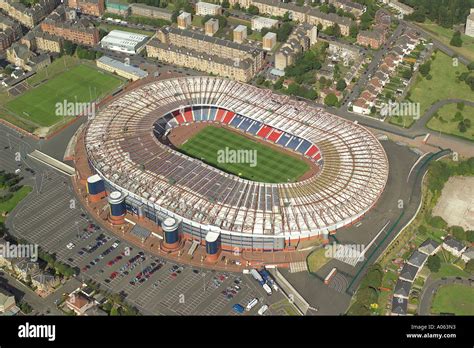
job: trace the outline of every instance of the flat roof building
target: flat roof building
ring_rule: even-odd
[[[243,43],[247,38],[247,26],[243,25],[238,25],[233,31],[233,41],[237,43]]]
[[[142,48],[148,39],[148,36],[140,34],[133,33],[117,30],[113,30],[101,40],[101,47],[104,48],[129,54],[135,54],[139,52]]]
[[[205,34],[209,36],[212,36],[218,31],[219,27],[219,20],[215,18],[210,18],[205,24]]]
[[[103,56],[96,60],[97,67],[110,72],[115,73],[118,75],[134,81],[148,76],[147,72],[141,69],[119,61],[111,58],[107,56]]]
[[[177,22],[178,28],[182,29],[186,29],[189,25],[191,25],[192,20],[192,16],[190,13],[186,12],[182,12],[177,18]]]
[[[275,46],[277,41],[277,37],[276,33],[270,32],[269,32],[263,37],[262,41],[263,43],[263,49],[269,51],[271,51]]]
[[[218,15],[222,14],[222,6],[220,5],[205,2],[199,1],[201,2],[196,3],[196,14],[204,16],[209,15],[213,16],[214,15]]]
[[[269,28],[276,27],[278,23],[278,20],[270,18],[258,16],[256,16],[251,19],[251,26],[252,30],[255,30],[260,31],[264,28]]]

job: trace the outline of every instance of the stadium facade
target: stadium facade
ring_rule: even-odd
[[[103,187],[109,194],[115,191],[120,192],[121,201],[114,200],[114,204],[122,204],[127,213],[151,220],[163,229],[165,240],[170,236],[170,244],[176,245],[176,237],[197,240],[211,251],[236,249],[274,251],[294,248],[300,240],[317,237],[327,240],[329,234],[362,218],[376,203],[385,188],[388,176],[388,162],[384,149],[374,135],[362,126],[338,117],[308,103],[239,82],[217,77],[199,76],[154,81],[122,94],[98,112],[97,116],[88,123],[84,137],[84,142],[90,168],[104,183]],[[217,123],[296,153],[319,166],[319,173],[301,181],[276,184],[250,181],[222,171],[179,152],[162,141],[175,127],[202,122],[213,124]],[[122,210],[115,206],[110,208],[112,216]],[[94,194],[103,194],[94,187]],[[120,221],[120,217],[114,216],[114,221]],[[95,186],[98,181],[96,176],[93,181]],[[169,228],[176,223],[176,230]]]

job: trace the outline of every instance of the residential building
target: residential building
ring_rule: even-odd
[[[247,38],[247,26],[243,25],[238,25],[233,31],[233,41],[237,43],[243,43]]]
[[[277,37],[276,33],[270,32],[269,32],[263,37],[262,41],[263,43],[263,49],[269,51],[271,51],[275,46],[277,41]]]
[[[86,316],[108,316],[107,312],[106,312],[97,306],[95,306],[86,310],[83,315]]]
[[[355,46],[346,44],[336,41],[328,41],[329,45],[327,51],[333,60],[338,61],[342,61],[347,62],[360,60],[362,54],[361,49]]]
[[[71,41],[75,43],[87,46],[94,46],[99,43],[99,31],[90,21],[85,18],[82,18],[78,20],[66,20],[66,11],[64,6],[60,6],[41,23],[40,27],[42,31],[62,38],[65,40]]]
[[[385,34],[383,31],[379,30],[363,30],[365,31],[360,31],[357,36],[357,43],[363,46],[369,46],[369,47],[374,49],[378,49],[384,44],[385,40]]]
[[[399,279],[396,284],[394,290],[394,297],[398,297],[408,299],[412,284],[411,282],[406,281]]]
[[[321,25],[323,30],[336,24],[340,27],[342,36],[343,35],[348,37],[350,28],[355,23],[349,18],[336,15],[338,14],[331,13],[327,14],[315,8],[308,6],[298,6],[293,3],[280,2],[279,0],[230,0],[230,4],[233,5],[238,2],[241,7],[247,8],[251,5],[256,6],[261,14],[266,14],[270,16],[277,16],[282,17],[288,12],[293,20],[302,23],[307,23],[311,25]]]
[[[153,6],[149,6],[145,4],[138,3],[134,3],[130,5],[131,15],[136,16],[141,16],[150,18],[166,20],[172,22],[172,11],[165,8],[161,8]]]
[[[395,295],[392,299],[392,315],[400,315],[398,316],[406,315],[407,313],[408,300],[405,298],[399,297],[395,297]]]
[[[32,28],[45,18],[48,14],[52,12],[59,3],[59,0],[38,0],[35,4],[30,7],[25,6],[24,4],[18,1],[14,0],[0,0],[0,9],[7,13],[11,17],[28,28]]]
[[[126,78],[130,80],[135,81],[139,79],[147,77],[148,73],[145,71],[136,67],[123,63],[119,61],[106,56],[103,56],[96,60],[97,67],[110,72],[114,73],[118,75]]]
[[[205,34],[209,36],[213,36],[219,29],[219,20],[216,18],[210,18],[205,24]]]
[[[358,3],[354,2],[350,0],[328,0],[328,3],[334,5],[337,9],[341,9],[347,12],[351,13],[357,17],[359,17],[366,11],[366,7]]]
[[[474,247],[469,247],[471,248],[466,249],[461,256],[462,260],[467,263],[468,262],[473,259],[474,259]]]
[[[285,43],[284,43],[275,54],[275,68],[282,71],[288,66],[294,63],[298,55],[308,50],[312,44],[314,44],[317,40],[317,27],[306,24],[300,24],[295,27]]]
[[[0,52],[8,48],[12,43],[20,38],[22,34],[22,32],[20,24],[4,15],[0,14]]]
[[[256,16],[251,19],[251,26],[252,30],[260,31],[264,28],[270,28],[277,27],[278,23],[279,23],[278,20],[270,18],[258,16]]]
[[[419,268],[423,267],[423,266],[426,261],[428,257],[429,256],[417,250],[415,250],[408,260],[407,263],[416,267]]]
[[[177,18],[177,22],[178,28],[182,29],[186,29],[191,25],[192,21],[192,16],[190,13],[186,12],[182,12]]]
[[[95,305],[93,301],[89,299],[86,295],[79,291],[74,291],[76,292],[71,293],[68,298],[65,302],[66,306],[71,310],[77,315],[84,315],[87,310],[91,308]]]
[[[37,49],[36,40],[36,33],[38,32],[42,32],[39,30],[31,30],[18,41],[20,43],[27,46],[29,50],[34,51],[38,50]]]
[[[124,53],[131,54],[135,54],[139,52],[144,46],[147,40],[148,40],[148,36],[140,34],[134,33],[118,30],[112,30],[100,41],[101,47],[107,49]]]
[[[39,290],[45,292],[49,292],[53,291],[55,287],[59,285],[60,281],[59,278],[56,277],[50,274],[44,273],[42,272],[35,275],[31,278],[32,282],[32,285],[36,287]]]
[[[220,5],[200,1],[195,4],[196,15],[204,16],[208,15],[213,16],[222,14],[222,6]]]
[[[55,36],[45,32],[38,32],[35,38],[36,42],[36,46],[37,50],[45,51],[50,52],[60,53],[63,46],[63,41],[64,41],[61,37]]]
[[[400,273],[399,279],[401,279],[409,282],[413,282],[413,281],[416,277],[417,274],[419,270],[419,268],[409,264],[405,264]]]
[[[393,9],[397,11],[401,14],[404,15],[408,15],[413,13],[414,11],[414,9],[407,5],[400,2],[396,0],[383,0],[383,4],[384,3]]]
[[[16,303],[15,299],[13,295],[7,291],[1,288],[0,289],[0,313],[3,314],[12,310],[13,310],[16,305]]]
[[[458,240],[451,236],[448,236],[444,238],[442,245],[443,248],[452,254],[457,257],[460,257],[463,252],[464,252],[466,248],[462,242]]]
[[[248,58],[252,61],[252,70],[254,74],[261,69],[263,65],[264,51],[257,48],[216,37],[210,37],[202,33],[188,30],[185,30],[169,26],[165,26],[157,30],[156,38],[160,41],[165,44],[186,48],[197,52],[201,52],[213,56],[219,56],[225,59],[238,59],[242,61]]]
[[[233,59],[231,58],[225,58],[219,55],[212,55],[205,52],[181,46],[166,44],[153,38],[146,46],[148,57],[156,58],[166,63],[173,64],[217,75],[231,78],[240,81],[247,82],[255,75],[254,62],[251,58],[241,59],[237,57]]]
[[[94,16],[99,17],[103,15],[105,11],[105,0],[68,0],[68,7],[74,8],[78,10],[82,13]]]
[[[428,239],[422,243],[418,249],[421,252],[429,256],[437,253],[441,247],[441,245],[437,242],[433,240],[429,239]]]
[[[474,37],[474,8],[471,8],[470,13],[467,18],[466,21],[465,31],[465,35],[472,37]]]

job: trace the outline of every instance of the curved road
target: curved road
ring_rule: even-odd
[[[439,287],[444,285],[459,284],[465,285],[469,286],[474,287],[474,281],[472,278],[450,277],[438,279],[433,279],[429,277],[424,286],[421,296],[420,304],[418,308],[418,315],[431,315],[431,309],[432,301]]]

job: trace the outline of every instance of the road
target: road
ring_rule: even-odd
[[[438,279],[434,279],[429,277],[424,285],[422,293],[420,299],[420,303],[418,309],[418,315],[431,315],[431,309],[433,298],[440,286],[446,285],[457,284],[461,284],[469,286],[474,287],[474,279],[469,279],[458,277],[450,277]]]

